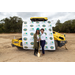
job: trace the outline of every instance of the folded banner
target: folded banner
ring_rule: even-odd
[[[35,33],[37,28],[41,29],[42,27],[44,30],[44,32],[46,36],[46,39],[45,50],[55,50],[55,44],[53,34],[52,26],[50,22],[51,21],[42,21],[38,22],[40,21],[36,22],[28,21],[24,21],[22,27],[22,39],[23,45],[23,49],[31,49],[31,51],[34,47],[34,33]],[[40,49],[41,51],[41,46]]]

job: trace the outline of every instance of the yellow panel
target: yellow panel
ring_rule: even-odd
[[[57,32],[53,31],[54,32],[56,33],[54,35],[53,33],[54,39],[54,40],[63,41],[65,41],[65,38],[64,35],[61,34]],[[64,40],[60,39],[59,37],[60,37],[64,38]]]
[[[22,40],[12,39],[12,44],[16,45],[14,46],[23,47],[19,44],[23,41]],[[15,41],[20,42],[18,43],[14,43]]]
[[[43,19],[41,18],[48,20],[48,18],[46,17],[32,17],[29,19]]]

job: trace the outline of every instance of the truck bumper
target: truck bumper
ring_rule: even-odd
[[[60,47],[64,46],[67,42],[68,41],[58,41],[58,46]]]

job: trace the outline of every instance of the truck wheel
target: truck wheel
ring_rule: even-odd
[[[55,39],[55,47],[57,50],[58,44],[58,43]]]

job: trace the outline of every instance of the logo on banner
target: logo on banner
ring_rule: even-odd
[[[34,37],[32,37],[29,39],[33,41],[34,39]]]
[[[49,48],[54,49],[54,47],[52,46]]]
[[[34,45],[34,42],[29,43],[32,45]]]
[[[25,42],[27,39],[26,37],[23,38]]]
[[[24,42],[24,45],[28,45],[28,42]]]
[[[46,39],[47,41],[47,36]]]
[[[46,31],[48,30],[46,28],[42,28]]]
[[[25,29],[22,30],[27,31],[26,27]]]
[[[33,27],[35,25],[30,25],[30,27]]]
[[[52,25],[49,25],[50,28]]]
[[[32,20],[31,23],[34,23]]]
[[[24,35],[22,36],[27,36],[29,34],[26,32],[22,34]]]
[[[47,35],[46,31],[45,33],[44,31],[45,35]]]
[[[40,27],[40,25],[36,25],[36,27]]]
[[[35,34],[33,32],[29,34],[32,36]]]
[[[34,46],[31,47],[34,48]]]
[[[47,42],[44,43],[47,44]]]
[[[40,23],[38,21],[35,23]]]
[[[53,45],[55,43],[52,41],[51,40],[50,45]]]
[[[46,49],[48,49],[48,46],[45,46]]]
[[[51,31],[51,28],[49,28],[49,31]]]
[[[46,22],[44,21],[43,21],[44,23]]]
[[[54,38],[50,37],[50,41],[51,40]]]
[[[48,23],[51,23],[49,20]]]
[[[24,27],[27,27],[27,25],[24,25]]]
[[[29,47],[25,46],[23,47],[27,49]]]
[[[49,33],[50,36],[54,35],[52,34],[54,33]]]
[[[27,22],[24,22],[24,24],[27,24]]]
[[[46,25],[42,25],[42,27],[46,27]]]
[[[34,31],[34,28],[30,28],[30,31]]]

